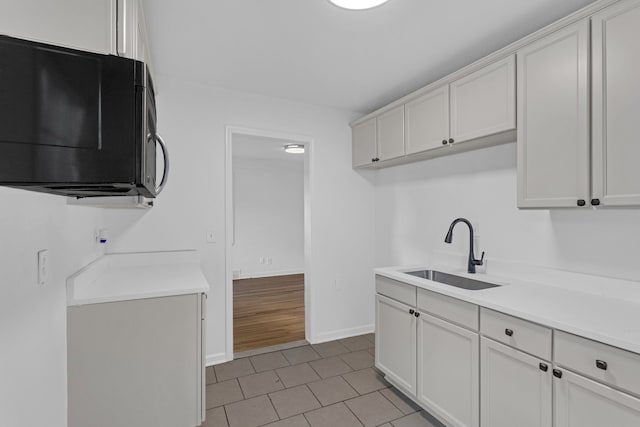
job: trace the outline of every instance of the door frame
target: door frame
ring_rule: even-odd
[[[276,139],[288,142],[301,144],[305,145],[304,164],[304,293],[305,315],[305,337],[308,341],[311,336],[312,315],[311,302],[312,291],[310,262],[311,246],[311,197],[310,186],[312,165],[310,160],[313,148],[314,139],[312,137],[290,133],[227,125],[225,129],[225,261],[225,344],[226,361],[230,361],[234,359],[233,342],[233,276],[232,253],[234,241],[234,210],[233,187],[233,151],[232,146],[234,135],[246,135]]]

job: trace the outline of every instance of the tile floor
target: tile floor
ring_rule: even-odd
[[[202,427],[256,427],[261,426],[284,427],[347,427],[355,426],[412,427],[441,427],[443,426],[389,385],[374,369],[374,335],[370,334],[314,345],[309,345],[238,359],[231,362],[207,368],[207,419]]]

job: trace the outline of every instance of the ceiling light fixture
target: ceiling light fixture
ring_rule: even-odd
[[[363,10],[373,8],[383,4],[389,0],[328,0],[332,3],[342,8],[353,10]]]
[[[305,148],[304,145],[298,144],[289,144],[284,146],[284,148],[285,152],[293,154],[301,154],[305,152]]]

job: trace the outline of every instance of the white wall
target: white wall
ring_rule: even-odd
[[[640,244],[640,209],[593,209],[517,210],[516,205],[516,148],[515,143],[382,170],[376,176],[376,266],[416,264],[425,263],[431,253],[446,251],[466,255],[468,250],[468,232],[462,223],[455,228],[453,245],[447,245],[443,241],[451,221],[458,217],[466,217],[473,223],[478,235],[478,250],[485,250],[489,268],[492,259],[496,259],[577,272],[635,280],[640,280]]]
[[[342,334],[358,333],[372,327],[374,321],[372,268],[374,259],[373,216],[371,212],[374,201],[373,176],[356,172],[351,169],[351,135],[349,123],[354,117],[352,113],[189,83],[182,79],[159,74],[158,114],[160,131],[168,143],[171,154],[172,175],[164,192],[158,199],[155,207],[147,212],[106,212],[112,239],[108,250],[114,252],[195,248],[202,253],[204,272],[211,286],[208,305],[207,350],[210,362],[224,358],[225,339],[225,126],[229,125],[305,135],[314,138],[310,161],[311,242],[309,287],[311,294],[311,340],[326,340]],[[212,230],[217,237],[216,244],[206,244],[206,230]]]
[[[95,241],[95,229],[102,224],[102,210],[84,207],[66,206],[66,198],[0,187],[0,426],[27,427],[42,425],[62,427],[67,425],[66,294],[66,278],[102,254],[102,249]],[[50,278],[46,285],[37,285],[37,251],[48,248],[50,256]]]
[[[233,156],[235,237],[232,257],[234,276],[238,273],[240,278],[257,277],[282,274],[295,274],[304,272],[304,155],[290,155],[290,160]],[[271,263],[261,263],[260,258],[270,258]],[[260,144],[261,140],[253,143]]]

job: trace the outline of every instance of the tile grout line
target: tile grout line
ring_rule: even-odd
[[[237,383],[243,397],[243,400],[247,400],[247,398],[241,385],[238,379],[239,377],[234,378],[234,379]]]
[[[307,385],[311,383],[306,383],[308,384],[305,384],[311,393],[318,402],[320,404],[320,408],[317,409],[320,409],[330,405],[323,405],[319,398],[318,397],[314,392],[314,391]],[[320,379],[322,380],[316,381],[313,383],[317,382],[324,381],[324,379]]]
[[[227,421],[227,426],[230,426],[230,422],[229,419],[225,405],[223,405],[222,408],[225,415],[226,423]]]
[[[304,385],[306,388],[311,394],[315,399],[316,401],[320,406],[321,407],[317,408],[315,409],[320,409],[324,407],[318,398],[313,392],[309,386],[308,388],[308,383],[305,383]]]
[[[346,401],[342,401],[341,403],[346,407],[348,411],[352,414],[361,425],[361,426],[365,426],[364,422],[358,417],[346,403]],[[360,395],[359,397],[361,397]]]
[[[315,372],[318,377],[322,380],[323,378],[320,374],[313,366],[310,362],[316,361],[319,360],[325,360],[323,357],[322,359],[318,359],[308,362],[307,362],[311,369]]]
[[[408,414],[404,414],[404,412],[388,398],[382,393],[380,391],[385,390],[385,389],[381,389],[383,390],[379,390],[381,396],[386,400],[393,406],[402,414],[400,417],[393,419],[387,422],[391,423],[400,419],[406,416],[412,415],[413,414],[420,411],[415,411]],[[389,388],[385,388],[387,389],[391,389]]]
[[[254,371],[254,373],[258,373],[255,367],[255,366],[252,361],[250,356],[248,356],[247,355],[246,360],[247,358],[251,366]],[[242,359],[237,359],[240,360]]]
[[[278,418],[278,420],[282,420],[279,413],[277,409],[273,403],[273,402],[270,395],[272,393],[267,393],[267,396],[272,407],[273,407],[274,411],[276,414]]]

